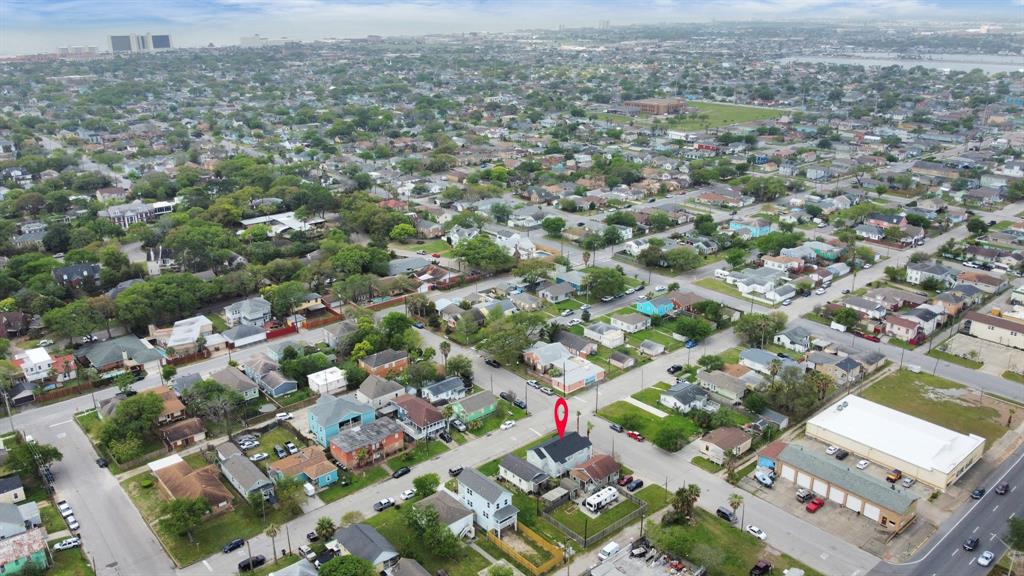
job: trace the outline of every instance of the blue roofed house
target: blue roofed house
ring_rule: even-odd
[[[453,376],[443,380],[424,386],[420,389],[422,397],[434,404],[444,401],[451,402],[465,397],[467,389],[463,380],[457,376]]]
[[[733,220],[729,223],[729,229],[735,233],[752,238],[758,238],[766,235],[771,232],[771,221],[756,217],[754,218],[744,218]]]
[[[661,317],[670,314],[674,309],[674,304],[671,298],[664,296],[660,296],[646,301],[638,301],[636,304],[636,310],[641,313],[651,317]]]
[[[567,283],[572,286],[575,290],[579,290],[584,286],[586,277],[582,272],[573,270],[574,271],[569,271],[556,273],[555,278],[556,284]]]
[[[327,395],[320,397],[314,406],[310,407],[307,413],[307,417],[309,430],[321,446],[328,447],[331,439],[338,434],[340,430],[350,427],[372,422],[375,418],[375,412],[372,406],[357,401],[352,398]]]

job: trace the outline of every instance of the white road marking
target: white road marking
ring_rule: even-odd
[[[1015,512],[1014,512],[1009,515],[1008,519],[1012,519],[1015,515]]]
[[[1010,490],[1011,493],[1016,490],[1017,486],[1015,484]]]
[[[67,420],[49,425],[49,428],[52,428],[73,422],[73,419],[68,419],[70,420]]]
[[[826,560],[829,556],[828,553],[822,553],[820,556],[822,560]]]
[[[544,435],[532,428],[529,428],[529,430],[539,437],[543,436]]]
[[[996,538],[996,534],[995,533],[991,533],[990,540],[990,542],[994,540]]]
[[[213,572],[213,570],[209,563],[205,560],[203,560],[203,564],[207,569],[208,571]]]
[[[955,556],[959,551],[959,549],[957,549],[952,552],[951,556]]]
[[[969,565],[973,565],[975,563],[976,559],[977,558],[972,558],[969,563]]]
[[[67,435],[67,434],[62,432],[62,433],[57,434],[57,439],[62,439],[66,437]]]
[[[972,534],[977,532],[979,530],[980,526],[976,526],[974,530],[973,529]]]
[[[993,509],[992,511],[994,512],[998,509],[999,505],[996,505]]]

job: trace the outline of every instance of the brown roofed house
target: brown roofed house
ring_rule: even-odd
[[[206,437],[206,433],[201,419],[197,417],[193,417],[165,426],[160,429],[160,434],[169,450],[174,450],[183,448],[197,443],[203,441]]]
[[[716,464],[723,465],[730,455],[739,456],[751,448],[752,438],[740,428],[734,427],[720,427],[702,436],[700,443],[700,451],[702,455]]]
[[[166,493],[169,498],[178,499],[193,499],[202,496],[207,500],[213,512],[231,509],[233,497],[231,491],[219,480],[219,471],[215,465],[211,465],[195,470],[184,460],[177,463],[157,469],[154,473],[162,490]]]
[[[620,467],[614,458],[607,454],[596,454],[589,459],[570,470],[570,477],[578,484],[579,488],[587,492],[591,492],[618,480]]]

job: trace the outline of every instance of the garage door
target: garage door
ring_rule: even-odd
[[[828,498],[832,501],[839,504],[843,504],[847,493],[843,490],[832,486],[828,494]]]
[[[869,503],[865,503],[863,512],[864,516],[865,516],[877,522],[880,518],[880,509],[877,507]]]
[[[812,477],[802,472],[797,472],[797,485],[801,487],[807,488],[811,488]]]
[[[860,511],[862,506],[863,502],[860,498],[851,494],[847,494],[846,506],[850,509],[856,511]]]
[[[817,478],[813,479],[813,492],[819,495],[825,495],[828,489],[828,484],[827,482]]]
[[[789,466],[783,465],[781,474],[783,478],[791,482],[795,481],[795,469]]]

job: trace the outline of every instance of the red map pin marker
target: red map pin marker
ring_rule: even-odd
[[[568,421],[569,411],[566,399],[559,397],[556,402],[554,409],[554,417],[560,440],[564,435],[566,426]]]

